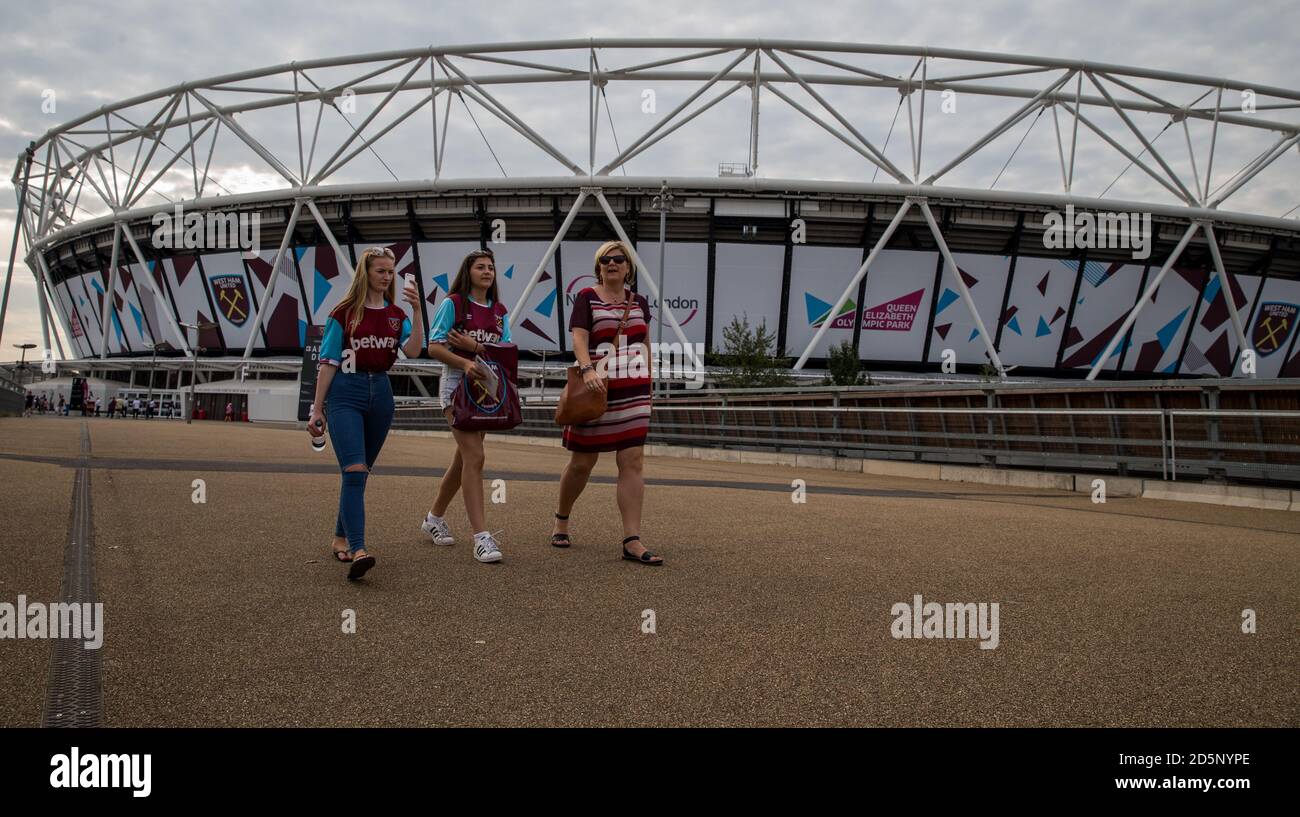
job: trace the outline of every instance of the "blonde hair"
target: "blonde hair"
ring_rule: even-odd
[[[597,250],[594,257],[594,274],[598,282],[602,282],[601,265],[599,260],[601,256],[609,254],[611,250],[620,249],[627,258],[628,271],[625,275],[624,284],[630,287],[635,280],[636,267],[634,258],[628,247],[620,240],[611,240],[603,243]]]
[[[369,275],[369,266],[371,258],[392,257],[396,266],[396,257],[390,248],[369,248],[362,253],[355,268],[352,283],[337,307],[347,314],[347,328],[350,332],[357,326],[363,315],[366,301],[370,292]],[[397,303],[396,281],[398,276],[394,275],[384,296],[391,305]]]

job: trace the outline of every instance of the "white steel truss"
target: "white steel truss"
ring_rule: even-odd
[[[38,278],[46,350],[53,321],[45,296],[49,275],[45,251],[111,225],[113,244],[102,325],[106,326],[124,234],[137,263],[146,261],[128,226],[178,203],[159,188],[160,180],[188,175],[192,188],[179,202],[195,210],[292,199],[293,211],[273,264],[266,301],[274,294],[295,225],[306,208],[346,269],[347,257],[316,206],[317,198],[422,191],[481,191],[522,187],[577,193],[576,200],[516,306],[522,306],[587,198],[595,198],[618,236],[627,237],[604,194],[661,187],[742,191],[838,191],[890,196],[902,205],[830,313],[836,314],[912,206],[920,210],[997,370],[1003,367],[931,211],[931,202],[961,200],[1148,212],[1185,221],[1184,239],[1089,374],[1092,379],[1136,319],[1148,296],[1198,229],[1206,236],[1221,285],[1233,292],[1215,240],[1214,223],[1296,232],[1298,221],[1258,212],[1224,212],[1219,207],[1300,145],[1300,90],[1215,77],[1077,60],[926,47],[756,39],[592,39],[439,46],[303,61],[189,81],[108,105],[51,129],[22,153],[13,174],[28,265]],[[659,167],[639,176],[615,175],[649,151],[744,88],[749,94],[746,179],[699,177]],[[564,170],[562,176],[525,175],[493,179],[448,176],[444,162],[453,95],[495,119]],[[989,190],[940,183],[1018,125],[1050,111],[1055,139],[1047,156],[1060,167],[1061,189]],[[763,116],[765,166],[791,166],[798,158],[779,154],[791,131],[814,123],[864,160],[835,180],[759,178],[760,113],[764,96],[787,116]],[[599,119],[607,85],[630,89],[656,88],[682,99],[624,146],[601,152]],[[1080,125],[1096,138],[1091,155],[1101,150],[1122,169],[1137,168],[1154,186],[1144,200],[1077,193]],[[843,101],[848,95],[882,89],[896,91],[907,102],[908,162],[896,162],[865,131],[862,110]],[[400,178],[378,152],[409,122],[427,125],[428,151],[422,177]],[[209,195],[215,172],[233,152],[285,183],[273,189]],[[584,164],[571,158],[575,140],[547,117],[548,102],[583,85],[588,93]],[[1018,106],[1009,116],[999,109],[992,129],[967,134],[962,120],[936,115],[936,94],[968,106],[1000,102]],[[292,139],[272,139],[247,122],[254,113],[277,109],[293,113]],[[393,180],[334,181],[364,153],[375,156]],[[1180,126],[1187,151],[1185,166],[1149,134],[1151,123]],[[1230,178],[1215,177],[1216,155],[1255,155]],[[951,137],[954,124],[965,145],[945,157],[933,144],[936,131]],[[347,123],[341,139],[321,134],[327,106]],[[372,106],[355,125],[339,103],[362,98]],[[1232,297],[1228,298],[1234,333],[1243,351],[1250,346]],[[799,357],[801,369],[830,325],[826,321]],[[266,318],[255,311],[246,358]],[[1258,154],[1251,139],[1262,132],[1273,142]],[[1189,122],[1210,131],[1199,147]],[[678,320],[665,305],[667,320],[684,343]],[[867,171],[888,177],[882,184],[867,180]],[[428,104],[428,120],[415,115]],[[107,331],[98,354],[107,354]],[[537,101],[517,102],[527,92]]]

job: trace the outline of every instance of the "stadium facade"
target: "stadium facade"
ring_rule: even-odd
[[[345,291],[357,253],[378,243],[395,249],[399,273],[414,272],[431,317],[465,252],[485,246],[495,251],[503,297],[514,310],[514,340],[530,352],[568,353],[566,320],[574,295],[591,282],[592,254],[600,242],[623,234],[635,244],[641,263],[637,289],[649,295],[664,337],[722,350],[724,329],[735,317],[765,323],[797,365],[819,366],[833,344],[848,342],[872,369],[934,371],[947,356],[962,367],[1066,377],[1300,376],[1300,222],[1219,207],[1252,180],[1283,172],[1277,160],[1300,149],[1300,125],[1268,118],[1295,109],[1300,92],[1133,68],[972,52],[765,41],[590,41],[424,49],[284,66],[186,84],[121,103],[132,128],[101,111],[54,129],[21,158],[14,177],[24,209],[24,234],[49,312],[71,345],[62,354],[68,361],[147,356],[164,340],[174,356],[295,357]],[[749,160],[718,175],[618,175],[628,159],[709,108],[705,92],[716,87],[749,96]],[[570,172],[562,176],[451,177],[441,167],[452,98],[530,142]],[[800,112],[794,126],[828,132],[861,156],[857,182],[759,176],[759,100]],[[1007,147],[1044,112],[1054,120],[1063,189],[1004,190],[945,185],[943,177],[994,142]],[[596,146],[607,84],[652,82],[696,91],[602,167]],[[587,155],[572,159],[498,96],[514,88],[542,89],[573,82],[588,84]],[[430,178],[336,181],[337,171],[421,110],[427,131],[432,109]],[[857,88],[896,91],[906,103],[911,164],[890,159],[828,95]],[[282,188],[205,197],[206,169],[196,133],[215,127],[232,143],[285,179]],[[964,134],[968,146],[947,163],[924,161],[925,134],[953,125],[934,113],[944,92],[1014,102],[1011,115]],[[1158,192],[1145,200],[1081,196],[1071,190],[1080,129]],[[194,248],[164,227],[175,206],[256,222],[260,247]],[[1071,222],[1143,215],[1149,225],[1146,247],[1080,246],[1045,233],[1066,214]],[[334,145],[305,147],[312,120],[348,92],[375,100],[374,111]],[[281,159],[241,123],[263,108],[297,111],[297,159]],[[196,177],[193,197],[145,204],[150,180],[182,161]],[[1232,177],[1200,164],[1235,138],[1266,148]],[[1185,132],[1190,161],[1168,157],[1176,138],[1157,146],[1133,121],[1141,113]],[[596,53],[637,53],[644,48],[659,59],[601,71]],[[316,69],[349,69],[359,78],[329,86],[303,81]],[[909,78],[869,69],[871,59],[915,60]],[[976,73],[936,77],[938,60],[984,66]],[[660,196],[671,196],[660,288]],[[514,73],[471,75],[471,59],[509,65]],[[1250,114],[1227,107],[1225,92],[1252,94]],[[94,216],[77,203],[97,192],[111,212]],[[1194,148],[1189,121],[1211,134],[1209,152]],[[1210,88],[1200,105],[1166,103],[1173,87],[1182,98]],[[1037,84],[989,86],[990,78],[1028,77]],[[213,323],[196,338],[183,325]]]

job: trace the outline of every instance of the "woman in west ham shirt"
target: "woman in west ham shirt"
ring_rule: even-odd
[[[337,560],[350,563],[348,579],[360,579],[375,563],[375,557],[366,551],[364,497],[367,478],[389,431],[395,406],[387,371],[396,360],[399,345],[408,357],[419,357],[421,337],[411,331],[412,324],[396,301],[395,257],[391,249],[375,247],[362,252],[350,288],[326,321],[320,352],[320,367],[309,425],[322,429],[327,418],[333,447],[343,474],[333,548]],[[422,323],[422,305],[417,291],[408,285],[403,294],[417,323]]]
[[[488,249],[470,252],[463,260],[447,296],[432,319],[428,349],[430,356],[444,363],[440,392],[441,403],[450,428],[454,393],[465,377],[480,379],[488,374],[474,359],[484,343],[511,343],[506,307],[500,302],[493,254]],[[452,545],[454,540],[444,514],[458,490],[462,491],[468,518],[475,532],[473,553],[478,562],[489,563],[502,561],[501,550],[485,523],[482,475],[484,461],[483,432],[451,429],[458,448],[440,483],[436,497],[421,527],[438,545]]]

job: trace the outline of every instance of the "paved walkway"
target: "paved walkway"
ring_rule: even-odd
[[[438,725],[1043,725],[1300,726],[1300,514],[1118,498],[1093,506],[1088,495],[649,457],[644,541],[667,558],[666,568],[645,568],[619,559],[612,458],[605,459],[573,516],[576,547],[562,552],[546,545],[564,451],[540,446],[490,444],[487,477],[505,479],[506,503],[487,507],[507,558],[495,567],[473,561],[463,505],[448,514],[459,543],[436,548],[417,529],[453,443],[428,437],[391,436],[368,488],[368,537],[380,564],[362,583],[348,583],[328,553],[339,484],[332,453],[312,454],[304,433],[219,423],[73,418],[0,418],[0,517],[7,521],[8,556],[0,566],[0,602],[58,600],[82,426],[88,427],[97,598],[104,603],[103,722],[111,726]],[[928,602],[999,602],[999,646],[982,651],[975,640],[893,639],[891,607],[919,594]],[[47,693],[51,642],[0,640],[0,725],[39,725]],[[807,480],[807,503],[790,502],[794,478]],[[1240,632],[1245,607],[1257,614],[1258,633]],[[192,503],[195,478],[206,481],[206,504]],[[342,632],[345,610],[356,613],[356,635]],[[641,632],[648,609],[658,632]]]

